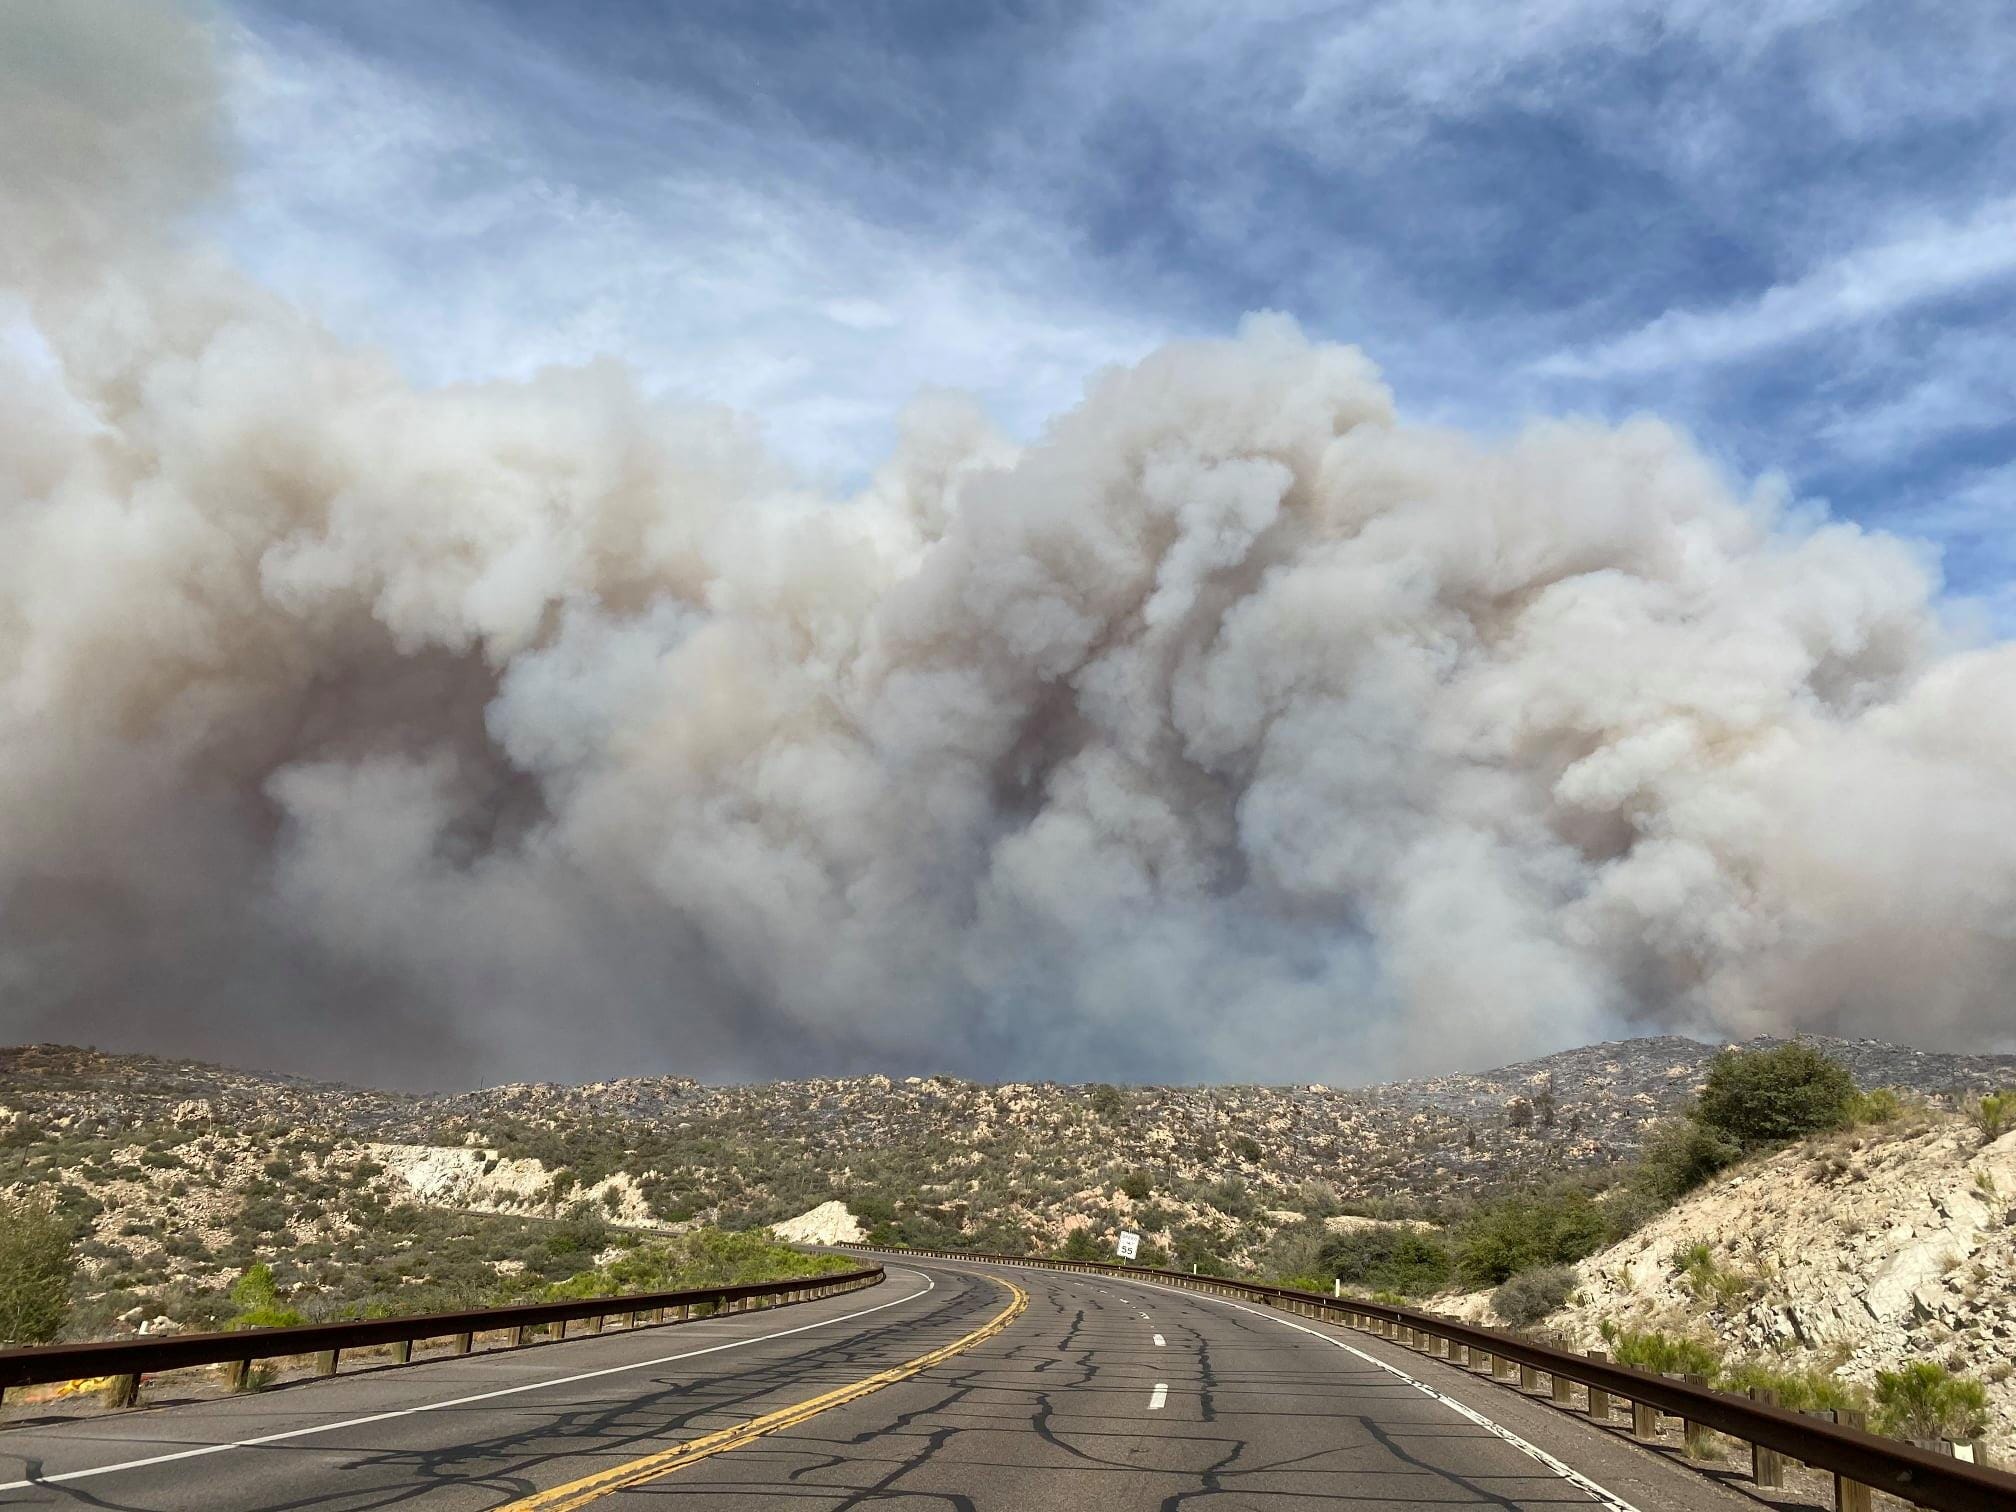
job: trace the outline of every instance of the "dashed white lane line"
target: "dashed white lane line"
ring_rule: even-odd
[[[1166,1347],[1166,1342],[1164,1336],[1159,1333],[1153,1334],[1153,1341],[1156,1347]]]
[[[68,1482],[216,1454],[236,1449],[257,1447],[515,1395],[645,1369],[825,1328],[904,1304],[935,1289],[935,1281],[921,1271],[905,1271],[925,1281],[923,1288],[888,1302],[810,1324],[627,1364],[535,1381],[506,1388],[389,1411],[85,1469],[0,1483],[0,1492]]]
[[[1155,1383],[1147,1409],[1151,1411],[1161,1409],[1166,1403],[1168,1391],[1168,1383]]]
[[[1577,1471],[1549,1453],[1455,1399],[1393,1365],[1328,1334],[1292,1321],[1275,1312],[1207,1295],[1190,1294],[1192,1300],[1220,1305],[1273,1321],[1330,1344],[1391,1375],[1481,1427],[1542,1464],[1613,1512],[1641,1512],[1636,1506]]]

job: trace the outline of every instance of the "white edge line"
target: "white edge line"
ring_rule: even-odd
[[[926,1281],[923,1289],[866,1309],[792,1328],[688,1351],[562,1377],[549,1378],[482,1393],[234,1441],[52,1475],[0,1483],[0,1493],[57,1484],[327,1433],[584,1381],[644,1369],[828,1327],[906,1303],[935,1289],[935,1281],[923,1271],[908,1271]]]
[[[1153,1340],[1156,1347],[1166,1347],[1166,1340],[1162,1334],[1158,1333],[1153,1335]]]
[[[1641,1512],[1637,1507],[1481,1413],[1393,1365],[1328,1334],[1291,1321],[1277,1313],[1186,1289],[1161,1287],[1162,1291],[1224,1306],[1266,1318],[1333,1345],[1390,1374],[1461,1415],[1531,1457],[1615,1512]],[[1127,1284],[1148,1287],[1158,1283],[1128,1280]]]

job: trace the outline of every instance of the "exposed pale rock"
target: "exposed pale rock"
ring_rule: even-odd
[[[771,1232],[780,1240],[787,1243],[829,1245],[861,1242],[867,1236],[859,1221],[842,1201],[834,1200],[823,1203],[796,1217],[771,1226]]]

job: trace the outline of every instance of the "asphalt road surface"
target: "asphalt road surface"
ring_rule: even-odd
[[[883,1286],[800,1306],[352,1374],[257,1394],[0,1430],[0,1508],[66,1506],[161,1512],[513,1507],[638,1512],[677,1495],[682,1512],[895,1505],[946,1512],[1130,1512],[1134,1509],[1499,1508],[1668,1509],[1755,1506],[1700,1476],[1506,1389],[1385,1343],[1257,1307],[1096,1276],[891,1259]],[[1028,1300],[998,1332],[864,1395],[849,1395],[868,1379],[941,1351],[1013,1312],[1016,1287]],[[733,1449],[680,1460],[717,1441],[724,1430],[745,1430]]]

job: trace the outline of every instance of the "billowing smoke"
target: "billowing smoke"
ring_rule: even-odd
[[[418,1082],[671,1068],[717,1075],[874,1067],[991,1075],[1352,1077],[1492,1060],[1625,1032],[1821,1030],[2006,1047],[2016,950],[2016,649],[1951,646],[1921,551],[1735,494],[1683,438],[1658,422],[1540,424],[1499,445],[1402,421],[1367,359],[1270,316],[1111,374],[1021,450],[955,400],[921,402],[895,455],[857,498],[808,497],[729,413],[667,411],[613,364],[485,386],[417,391],[187,241],[177,218],[222,180],[206,36],[185,17],[65,1],[0,9],[0,270],[27,322],[0,383],[0,1035],[111,1042]]]

